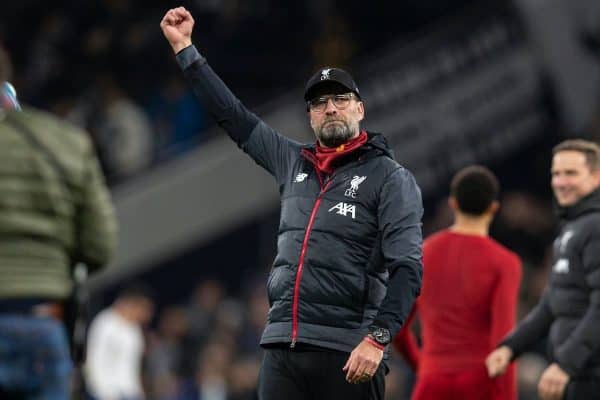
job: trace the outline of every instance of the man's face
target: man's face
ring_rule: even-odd
[[[600,184],[600,171],[591,171],[585,156],[582,152],[569,150],[565,150],[555,154],[553,158],[551,172],[552,176],[551,185],[555,196],[559,205],[564,207],[573,205],[581,199],[596,189]]]
[[[320,95],[309,101],[309,116],[311,126],[320,144],[326,147],[336,147],[344,143],[358,135],[360,130],[360,122],[364,117],[364,107],[362,102],[358,99],[354,93],[343,93],[331,94]]]
[[[152,318],[154,311],[154,306],[153,302],[148,299],[144,298],[140,298],[132,301],[132,305],[133,311],[135,315],[135,319],[142,325],[144,325],[150,322]]]

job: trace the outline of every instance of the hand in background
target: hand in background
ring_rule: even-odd
[[[538,386],[538,393],[541,400],[560,400],[563,398],[565,390],[570,378],[568,374],[556,363],[553,363],[545,369],[541,377]]]
[[[497,377],[505,373],[510,363],[513,353],[511,349],[507,346],[501,346],[489,354],[485,361],[486,366],[488,371],[488,375],[493,378]]]

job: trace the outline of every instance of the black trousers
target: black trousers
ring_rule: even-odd
[[[567,400],[600,400],[600,378],[596,377],[595,378],[575,379],[570,381],[566,389],[564,399]]]
[[[342,352],[313,350],[307,349],[269,348],[265,350],[258,383],[258,396],[259,400],[360,400],[383,400],[385,388],[385,373],[383,363],[381,364],[373,378],[368,382],[357,384],[348,383],[345,379],[346,374],[342,369],[350,355]]]

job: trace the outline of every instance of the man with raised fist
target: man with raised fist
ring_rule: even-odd
[[[383,399],[386,367],[382,361],[389,350],[389,343],[404,321],[420,288],[422,270],[421,259],[421,219],[423,210],[420,191],[411,173],[396,162],[382,135],[362,130],[359,125],[364,116],[364,103],[354,79],[344,70],[332,67],[321,68],[308,80],[304,95],[308,119],[316,137],[316,144],[301,144],[282,135],[248,110],[215,73],[191,42],[194,20],[188,11],[180,7],[168,11],[161,22],[161,27],[174,52],[186,78],[204,107],[245,153],[274,177],[281,192],[281,211],[277,252],[267,284],[270,307],[267,323],[260,344],[265,350],[258,390],[260,400],[284,399],[294,400],[336,398],[343,399]]]

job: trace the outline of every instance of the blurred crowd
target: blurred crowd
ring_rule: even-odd
[[[0,21],[0,42],[11,52],[15,66],[15,85],[23,102],[57,113],[91,132],[110,184],[118,183],[165,160],[179,156],[205,140],[211,123],[185,84],[158,26],[165,10],[182,2],[127,0],[97,0],[81,2],[56,1],[42,6],[38,0],[4,3]],[[268,0],[245,2],[237,0],[189,0],[182,3],[197,17],[196,38],[198,46],[240,98],[250,107],[280,94],[303,81],[318,66],[330,64],[346,66],[374,48],[373,43],[382,46],[399,32],[407,32],[457,6],[457,2],[441,1],[426,7],[415,1],[406,1],[407,16],[392,16],[383,5],[372,5],[365,11],[360,1],[345,1],[343,7],[335,0],[285,3]],[[389,29],[381,31],[378,24],[351,25],[352,16],[359,14],[388,25]],[[301,25],[304,29],[288,29]]]
[[[223,283],[216,280],[209,279],[200,282],[191,294],[189,302],[184,305],[170,305],[163,308],[156,317],[156,328],[148,331],[143,380],[148,399],[165,400],[239,400],[254,399],[261,358],[258,344],[266,319],[268,308],[265,289],[260,285],[254,286],[238,297],[228,294]]]

